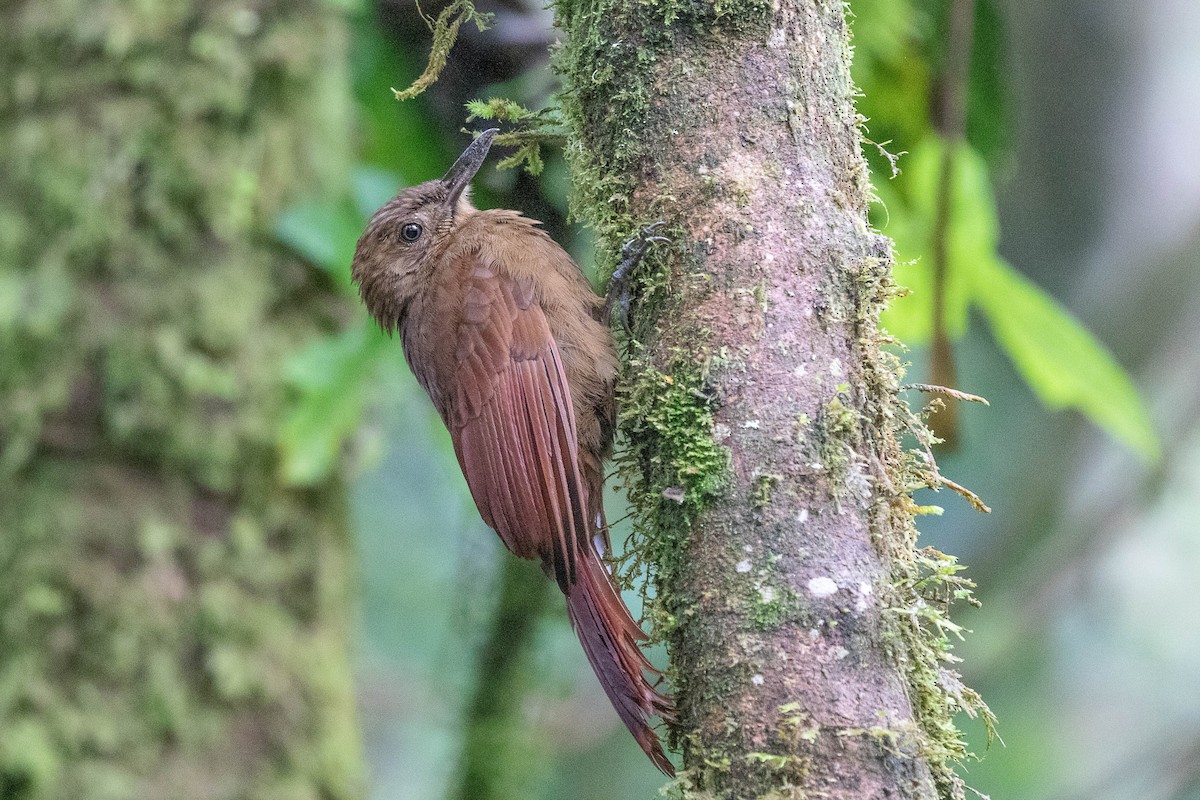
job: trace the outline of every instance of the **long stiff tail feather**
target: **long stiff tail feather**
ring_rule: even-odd
[[[646,676],[659,674],[646,659],[639,646],[646,636],[632,617],[610,575],[593,547],[589,546],[580,554],[577,581],[571,586],[567,595],[568,612],[573,626],[594,671],[618,715],[652,762],[668,776],[674,776],[674,767],[665,755],[658,736],[648,720],[654,715],[668,721],[674,720],[675,709],[671,699],[657,690]]]

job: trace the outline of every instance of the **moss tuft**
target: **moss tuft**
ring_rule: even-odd
[[[784,477],[778,474],[760,474],[755,478],[751,495],[751,503],[754,508],[761,509],[767,506],[770,502],[772,490]]]
[[[916,747],[928,761],[941,798],[962,800],[967,789],[955,766],[974,758],[956,721],[959,712],[983,721],[989,743],[996,734],[996,717],[978,693],[963,684],[954,666],[960,660],[954,653],[954,644],[966,631],[949,618],[954,603],[976,604],[972,582],[960,574],[964,568],[955,558],[929,548],[918,549],[915,517],[928,512],[913,501],[911,492],[919,488],[938,488],[945,485],[932,454],[932,434],[899,393],[905,367],[894,353],[879,346],[894,343],[878,326],[878,310],[896,291],[886,269],[891,259],[871,259],[862,287],[870,302],[864,306],[858,325],[872,337],[867,343],[876,355],[864,389],[874,401],[866,410],[871,421],[897,440],[915,440],[918,447],[896,452],[897,461],[886,465],[894,485],[877,502],[872,517],[872,528],[877,548],[884,554],[890,567],[891,584],[884,588],[886,637],[907,678],[913,700]]]
[[[620,424],[629,444],[616,455],[619,475],[635,514],[629,570],[636,571],[651,565],[658,584],[673,585],[682,568],[691,521],[722,491],[727,481],[728,451],[714,441],[712,409],[704,390],[707,369],[679,356],[670,371],[661,371],[647,360],[636,355],[626,360],[619,393]],[[688,603],[677,598],[665,609],[653,598],[649,598],[645,612],[659,638],[665,636],[673,626],[672,620]],[[676,598],[672,592],[656,596]]]

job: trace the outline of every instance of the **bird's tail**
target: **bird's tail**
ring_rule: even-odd
[[[658,675],[642,653],[638,644],[647,638],[631,615],[609,573],[593,548],[589,546],[579,559],[577,579],[566,596],[570,619],[590,663],[618,715],[654,764],[667,775],[674,776],[674,768],[665,755],[656,731],[651,727],[649,717],[657,716],[669,721],[674,719],[675,708],[671,699],[657,690],[647,675]]]

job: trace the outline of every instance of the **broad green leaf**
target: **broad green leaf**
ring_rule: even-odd
[[[283,454],[282,474],[285,481],[293,485],[307,485],[322,479],[334,465],[343,443],[358,428],[379,363],[388,341],[375,324],[363,316],[363,320],[336,336],[319,339],[291,358],[285,366],[286,379],[296,393],[294,403],[282,427],[280,441]]]
[[[1134,385],[1112,356],[1071,314],[1037,286],[999,259],[993,259],[976,265],[971,277],[975,298],[986,316],[997,341],[1006,352],[1037,396],[1050,408],[1077,408],[1107,431],[1149,460],[1158,459],[1161,444],[1151,425],[1147,411]]]
[[[1110,433],[1149,459],[1157,458],[1160,446],[1138,392],[1111,356],[1063,307],[997,257],[998,227],[993,192],[984,160],[969,146],[959,145],[952,154],[950,219],[947,230],[946,320],[950,337],[959,338],[965,330],[969,305],[983,309],[994,335],[1038,397],[1051,408],[1077,408]],[[896,281],[910,290],[910,295],[896,300],[883,316],[883,324],[905,342],[921,344],[930,340],[932,317],[932,233],[936,224],[937,198],[946,145],[931,136],[902,162],[902,175],[893,182],[876,187],[887,213],[881,229],[896,241]]]
[[[886,211],[876,217],[882,231],[895,241],[896,263],[894,273],[896,282],[910,291],[908,296],[896,300],[884,314],[883,325],[902,340],[913,345],[927,342],[932,335],[933,299],[933,235],[937,222],[938,196],[947,146],[931,135],[900,162],[901,174],[893,181],[875,187]],[[997,225],[990,186],[983,163],[967,146],[959,145],[951,155],[950,213],[947,231],[945,306],[944,311],[949,336],[959,339],[966,330],[969,297],[967,275],[977,261],[993,258],[997,237]]]
[[[971,55],[967,124],[967,137],[974,150],[979,153],[990,166],[994,167],[1010,156],[1010,145],[1014,129],[1010,85],[1012,70],[1009,57],[1011,46],[1006,16],[997,0],[981,0],[977,3],[973,45]]]
[[[894,258],[893,275],[895,282],[906,290],[907,294],[893,300],[883,312],[881,318],[882,326],[905,343],[918,344],[929,341],[932,315],[932,289],[927,260],[919,262],[913,252],[923,237],[919,227],[921,223],[890,183],[878,183],[875,189],[882,210],[874,222],[875,226],[888,235],[894,243]]]
[[[852,65],[852,75],[861,92],[857,106],[866,119],[865,124],[869,137],[894,152],[909,150],[931,132],[929,104],[932,76],[927,52],[932,28],[927,12],[915,10],[910,0],[853,0],[850,4],[855,53]],[[866,154],[878,170],[882,166],[873,148],[867,147]]]
[[[935,93],[934,87],[945,60],[950,3],[920,3],[913,0],[849,0],[855,48],[851,74],[862,93],[857,106],[866,117],[868,136],[877,143],[889,142],[892,153],[910,150],[933,131],[931,101]],[[971,51],[966,133],[972,147],[994,165],[1007,153],[1012,126],[1008,84],[1011,76],[1007,25],[997,0],[978,0],[975,4],[974,36]],[[883,165],[869,146],[865,151],[879,177],[884,177]]]
[[[356,244],[368,218],[398,191],[403,183],[395,173],[374,167],[361,166],[353,173],[353,196],[324,201],[314,201],[297,204],[285,210],[276,221],[275,234],[278,239],[307,260],[334,276],[343,289],[350,289],[350,268]]]
[[[275,235],[286,245],[312,263],[330,274],[342,289],[349,293],[351,289],[350,268],[356,243],[363,227],[363,219],[347,197],[335,201],[303,203],[290,207],[281,214],[276,223]]]

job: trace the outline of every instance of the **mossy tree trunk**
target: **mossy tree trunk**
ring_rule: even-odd
[[[670,647],[680,717],[672,732],[684,755],[679,791],[687,798],[922,798],[963,793],[948,762],[963,753],[950,717],[965,698],[953,672],[943,668],[943,633],[920,622],[924,601],[908,489],[936,475],[902,451],[897,438],[912,418],[897,397],[900,370],[886,353],[876,317],[890,290],[890,243],[867,226],[869,187],[849,71],[849,36],[844,3],[825,0],[666,0],[561,0],[555,7],[569,39],[557,58],[572,141],[567,150],[577,185],[575,213],[596,228],[610,263],[622,242],[651,220],[665,220],[673,240],[645,263],[634,305],[621,414],[629,446],[623,468],[647,557],[656,569],[658,598],[651,616]]]
[[[359,757],[347,652],[350,555],[341,478],[299,489],[279,480],[279,432],[287,400],[282,366],[291,354],[334,325],[342,309],[328,283],[272,245],[268,229],[283,203],[303,192],[331,191],[346,158],[343,25],[332,5],[320,2],[46,2],[27,0],[0,8],[0,337],[0,794],[6,800],[169,798],[352,798],[360,794]]]

